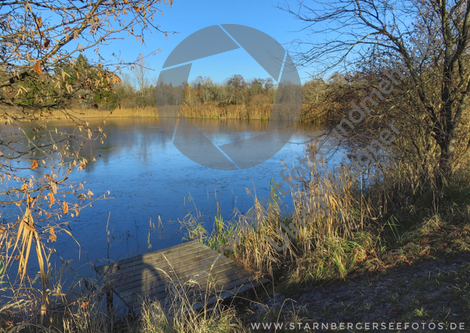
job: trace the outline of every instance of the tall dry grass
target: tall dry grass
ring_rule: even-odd
[[[219,106],[213,103],[199,106],[192,106],[182,105],[180,110],[186,117],[191,118],[240,119],[269,120],[273,106],[272,104],[256,105],[235,105]],[[98,119],[121,118],[144,117],[159,117],[157,107],[146,106],[146,107],[125,108],[112,110],[90,109],[84,109],[76,108],[64,110],[33,111],[38,120],[48,121],[59,120],[84,119]],[[318,110],[314,109],[309,105],[303,105],[301,115],[299,121],[303,123],[323,123],[327,121]],[[12,116],[21,117],[22,113],[17,110],[9,110],[7,113]],[[6,120],[5,114],[0,114],[0,120]]]
[[[254,206],[245,214],[237,214],[232,221],[224,221],[220,216],[216,217],[214,231],[209,232],[194,217],[181,221],[190,230],[189,237],[203,242],[259,273],[270,276],[277,283],[282,282],[286,286],[309,282],[343,279],[354,271],[381,269],[447,249],[457,251],[470,248],[469,224],[470,220],[470,172],[463,170],[443,192],[438,194],[433,173],[428,171],[433,165],[418,168],[416,159],[388,159],[380,161],[370,170],[355,176],[344,164],[330,171],[322,160],[309,164],[308,176],[291,191],[294,202],[294,212],[286,215],[281,207],[282,201],[272,185],[269,201],[263,203],[254,194]],[[429,234],[430,222],[433,231]]]
[[[219,106],[216,104],[210,103],[200,106],[182,106],[181,110],[188,118],[215,118],[240,119],[269,120],[272,112],[273,106],[272,104],[253,105],[235,105]],[[303,104],[301,114],[299,121],[303,123],[309,123],[313,122],[317,123],[326,122],[326,118],[323,119],[320,110],[311,107],[311,105]]]
[[[51,332],[72,333],[76,332],[91,333],[106,332],[147,333],[185,333],[190,332],[205,333],[228,332],[226,333],[246,332],[233,304],[223,304],[223,290],[219,290],[213,281],[208,279],[204,286],[195,286],[197,282],[190,280],[185,281],[174,278],[169,283],[174,291],[174,295],[169,296],[165,303],[142,298],[140,311],[135,316],[131,314],[118,317],[116,322],[113,314],[111,318],[105,309],[104,298],[105,290],[102,284],[87,285],[78,295],[65,297],[53,307],[46,322],[41,323],[34,317],[28,317],[17,315],[0,317],[0,331],[17,332]]]
[[[157,107],[145,107],[143,108],[121,109],[117,108],[111,111],[105,110],[94,109],[76,110],[69,111],[70,114],[77,117],[86,119],[91,118],[97,118],[101,119],[108,118],[120,118],[143,117],[158,117]],[[57,112],[58,119],[63,119],[68,117],[61,112]],[[57,113],[53,113],[54,116]]]
[[[145,107],[143,108],[121,109],[108,110],[92,109],[72,109],[62,110],[40,111],[34,111],[34,117],[39,121],[71,120],[74,119],[98,119],[121,118],[146,117],[158,117],[157,107]],[[19,111],[15,110],[8,110],[8,115],[21,118],[23,114]],[[0,120],[7,120],[6,115],[4,114],[0,114]],[[31,120],[31,117],[27,118]]]
[[[348,173],[345,167],[337,168],[334,174],[328,170],[324,162],[311,165],[309,179],[300,184],[291,193],[294,199],[295,211],[290,215],[284,214],[281,207],[281,200],[272,185],[269,201],[260,201],[254,194],[254,206],[245,214],[237,214],[233,221],[223,221],[220,217],[216,218],[214,231],[210,233],[194,220],[181,221],[192,230],[189,235],[228,255],[245,266],[263,275],[267,275],[276,280],[280,275],[289,283],[300,283],[330,279],[343,278],[375,248],[377,238],[367,227],[369,220],[376,218],[377,211],[360,190],[360,181]]]
[[[239,119],[269,119],[273,105],[259,105],[255,106],[239,105],[230,105],[223,107],[211,104],[207,105],[199,106],[187,106],[183,105],[181,108],[181,112],[190,118],[216,118]]]

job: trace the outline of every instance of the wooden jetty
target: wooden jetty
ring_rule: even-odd
[[[224,299],[253,288],[269,281],[265,279],[256,280],[251,272],[221,254],[216,252],[198,241],[192,241],[161,250],[118,261],[111,264],[95,267],[96,271],[103,277],[107,291],[107,302],[108,310],[112,314],[113,292],[126,304],[132,312],[139,313],[143,300],[159,301],[164,311],[171,311],[172,307],[189,304],[196,310],[214,303],[218,300]]]

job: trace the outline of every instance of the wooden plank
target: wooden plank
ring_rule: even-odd
[[[250,272],[245,270],[239,266],[234,266],[233,263],[228,265],[218,266],[211,271],[206,274],[202,274],[198,279],[199,285],[205,284],[209,278],[213,278],[218,277],[219,279],[222,275],[225,277],[248,277],[252,274]],[[181,283],[187,282],[190,278],[191,271],[187,271],[184,276],[178,276]],[[145,291],[153,287],[150,283],[142,284],[142,291]],[[173,282],[166,280],[167,284]]]
[[[229,266],[225,266],[216,272],[214,272],[209,275],[203,275],[197,283],[201,286],[206,286],[210,279],[217,279],[219,282],[214,286],[219,287],[221,283],[226,283],[227,281],[243,279],[246,280],[250,277],[251,273],[245,270],[240,273],[240,267],[231,265]],[[120,290],[121,296],[124,298],[132,297],[138,293],[144,296],[150,296],[157,297],[158,299],[166,297],[157,295],[164,293],[165,295],[171,280],[166,283],[153,283],[143,284],[135,288],[123,290],[123,289]],[[188,281],[182,281],[183,283]]]
[[[204,245],[199,242],[192,241],[187,243],[180,244],[169,248],[148,253],[125,259],[120,260],[114,263],[106,264],[96,268],[101,272],[105,272],[109,270],[114,267],[115,269],[118,266],[126,267],[131,264],[135,264],[137,265],[143,261],[153,257],[157,257],[162,254],[164,254],[170,257],[176,257],[194,253],[200,251],[205,251],[208,249]]]
[[[180,270],[175,274],[175,272],[170,272],[170,277],[166,276],[157,276],[149,274],[142,274],[142,278],[139,280],[134,279],[133,281],[125,280],[125,285],[119,286],[120,291],[123,292],[131,291],[137,288],[141,288],[143,286],[155,288],[159,286],[165,286],[175,280],[182,282],[187,282],[191,277],[191,273],[196,273],[193,267],[188,266],[184,269]],[[226,263],[219,266],[215,266],[219,269],[226,268],[233,268],[233,262],[231,263]]]
[[[229,265],[219,266],[208,274],[202,274],[201,278],[197,281],[201,285],[205,285],[209,278],[213,278],[217,277],[220,279],[222,275],[232,278],[239,277],[249,277],[251,273],[238,266]],[[147,290],[152,289],[156,293],[161,291],[165,291],[171,283],[173,283],[172,279],[169,278],[164,280],[148,280],[143,283],[139,285],[133,284],[131,289],[127,286],[119,288],[122,295],[128,295],[137,292],[145,293]],[[182,284],[187,283],[190,278],[191,270],[188,270],[184,276],[178,276],[177,283]]]
[[[193,259],[191,261],[179,263],[170,268],[170,266],[159,268],[158,262],[147,265],[151,269],[137,270],[124,274],[117,272],[116,275],[111,276],[108,278],[118,278],[121,280],[126,281],[126,285],[130,288],[136,284],[145,284],[147,280],[168,280],[169,278],[176,278],[176,276],[181,278],[186,277],[190,277],[192,273],[197,273],[197,271],[205,271],[206,269],[214,271],[215,267],[230,265],[237,265],[232,261],[225,257],[220,257],[214,265],[209,265],[206,261],[206,268],[199,261],[199,264],[195,263]]]
[[[164,257],[160,257],[163,253],[169,260],[173,260],[178,258],[182,258],[198,256],[202,255],[202,252],[209,252],[212,250],[210,248],[201,243],[196,241],[191,242],[185,243],[162,250],[155,251],[134,257],[118,261],[114,263],[100,266],[96,267],[100,274],[105,273],[112,270],[113,268],[117,270],[124,270],[132,264],[136,267],[141,264],[148,262],[152,262],[160,260]]]
[[[215,294],[210,295],[206,301],[204,298],[205,294],[203,292],[201,297],[199,299],[195,298],[189,300],[192,304],[194,310],[197,311],[205,306],[209,306],[215,303],[218,299],[222,300],[226,298],[235,296],[236,295],[252,289],[262,284],[269,282],[270,281],[266,279],[262,279],[251,283],[240,284],[234,281],[234,288],[220,292]],[[181,306],[182,301],[176,301],[176,303],[174,299],[165,298],[161,299],[158,299],[165,313],[168,313],[172,306],[177,308]],[[137,312],[140,311],[142,302],[145,296],[141,296],[138,298],[136,298],[132,305],[132,309]]]
[[[137,279],[142,279],[142,274],[146,274],[161,275],[169,274],[172,272],[179,272],[182,267],[192,267],[196,263],[199,269],[204,270],[203,263],[204,262],[208,268],[214,263],[215,259],[211,260],[210,251],[198,253],[198,255],[191,255],[174,259],[172,258],[160,258],[149,258],[139,264],[126,266],[118,266],[122,269],[111,273],[113,275],[108,278],[125,279],[131,282]],[[217,260],[217,264],[232,262],[230,259],[220,255]]]
[[[270,282],[266,279],[261,279],[261,280],[252,284],[246,284],[238,287],[238,288],[220,293],[221,294],[211,296],[208,300],[204,301],[205,302],[194,300],[192,305],[193,311],[198,311],[204,307],[208,307],[215,303],[218,300],[222,300],[226,298],[235,296],[236,295],[252,289],[262,284]],[[172,307],[176,307],[176,308],[180,307],[182,302],[178,301],[177,303],[172,302],[166,305],[163,309],[165,313],[169,313]],[[140,311],[140,306],[138,303],[135,308],[134,307],[135,311]]]
[[[150,269],[145,269],[150,267],[152,271],[158,270],[157,275],[163,275],[170,274],[170,272],[179,272],[180,267],[190,267],[194,266],[195,261],[200,263],[204,261],[208,267],[216,260],[214,259],[211,263],[212,251],[208,248],[207,250],[195,256],[193,255],[188,255],[171,261],[170,259],[166,260],[165,258],[156,258],[150,257],[143,262],[139,262],[137,265],[121,266],[121,269],[113,273],[112,272],[114,278],[125,279],[130,283],[139,279],[145,278],[145,275],[151,274]],[[217,259],[217,264],[221,263],[233,263],[233,261],[224,256],[215,252]],[[203,270],[204,268],[201,264],[198,268]]]
[[[187,295],[197,310],[199,299],[207,301],[209,295],[209,305],[218,299],[232,296],[236,293],[248,290],[261,283],[265,283],[268,280],[252,281],[252,273],[228,258],[197,241],[192,241],[149,253],[122,260],[94,268],[104,278],[106,282],[130,309],[140,309],[142,300],[146,298],[161,301],[167,308],[172,305],[167,303],[174,303],[176,295],[168,291],[171,285],[175,280],[178,288],[183,287]],[[190,279],[197,279],[197,283],[190,285]]]
[[[214,287],[210,287],[209,294],[217,294],[229,292],[234,288],[237,288],[243,285],[249,285],[253,288],[261,283],[265,283],[269,281],[264,279],[259,281],[250,281],[249,276],[243,276],[243,277],[235,275],[230,277],[223,278],[217,277],[217,283]],[[127,294],[126,297],[122,296],[127,302],[135,304],[135,301],[138,301],[137,294],[141,297],[146,298],[155,299],[159,301],[164,301],[170,294],[166,291],[162,291],[156,294],[155,295],[152,290],[149,292],[137,292],[133,294]],[[198,294],[205,295],[207,291],[205,288],[206,282],[199,284],[204,288],[186,288],[187,294]],[[170,295],[172,299],[175,297]]]

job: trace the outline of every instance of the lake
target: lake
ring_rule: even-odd
[[[198,217],[199,221],[204,223],[206,229],[211,230],[217,211],[226,220],[230,219],[235,208],[244,214],[255,202],[250,194],[256,193],[259,199],[268,197],[271,180],[281,181],[280,173],[284,163],[291,169],[297,157],[304,156],[306,148],[304,143],[323,129],[314,125],[299,124],[295,133],[288,142],[275,156],[261,164],[251,168],[231,171],[211,169],[193,162],[181,153],[166,136],[158,118],[131,118],[127,119],[109,119],[104,130],[107,136],[103,145],[97,144],[88,147],[85,154],[100,155],[82,171],[73,171],[70,181],[80,181],[97,196],[110,190],[110,199],[99,201],[81,211],[78,217],[65,217],[64,222],[69,220],[73,235],[80,244],[80,248],[71,237],[63,233],[58,236],[57,242],[52,244],[63,259],[72,260],[72,265],[85,275],[91,271],[87,262],[95,262],[108,256],[113,260],[146,252],[150,249],[157,250],[181,243],[185,233],[180,224],[168,222],[184,219],[189,213]],[[268,122],[255,120],[228,120],[192,119],[197,128],[203,129],[206,136],[216,143],[233,141],[243,137],[251,137],[261,134],[267,127]],[[286,213],[292,208],[292,198],[284,198]],[[57,127],[72,126],[62,124]],[[149,228],[153,223],[156,228]]]

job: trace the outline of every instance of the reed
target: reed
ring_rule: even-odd
[[[201,106],[191,106],[183,105],[181,108],[182,113],[184,114],[189,118],[206,118],[239,119],[245,119],[268,120],[270,119],[273,108],[273,104],[251,105],[243,105],[245,104],[235,105],[219,106],[215,104],[208,103]],[[317,109],[313,109],[310,105],[304,104],[302,107],[301,115],[299,121],[303,123],[313,123],[311,122],[319,123],[326,122],[326,118],[322,122],[321,114]]]
[[[332,279],[345,278],[349,272],[355,268],[355,264],[363,260],[376,244],[376,238],[365,226],[364,221],[374,217],[375,210],[365,201],[364,194],[357,190],[359,186],[357,179],[350,177],[345,168],[341,168],[341,174],[331,174],[326,168],[325,162],[311,167],[310,180],[300,185],[292,194],[294,198],[295,212],[290,215],[284,215],[278,201],[279,197],[272,187],[271,198],[267,204],[262,204],[254,194],[254,206],[245,214],[237,213],[234,221],[224,221],[218,218],[214,232],[209,233],[198,223],[196,232],[190,233],[193,239],[197,238],[213,248],[223,252],[245,266],[261,274],[270,276],[275,279],[283,271],[282,276],[289,283],[299,283]],[[338,177],[342,177],[342,191],[337,191]],[[287,244],[281,252],[276,247],[280,247]],[[192,221],[193,231],[196,224]],[[321,202],[322,207],[317,203]]]
[[[170,263],[170,270],[162,273],[171,278],[169,284],[172,296],[168,297],[166,303],[155,302],[145,298],[141,300],[142,307],[138,316],[118,314],[116,321],[109,317],[106,309],[105,298],[106,290],[104,285],[91,277],[87,278],[79,277],[70,291],[63,290],[64,282],[65,270],[61,269],[61,274],[55,277],[50,293],[55,295],[50,310],[46,321],[41,322],[38,317],[36,308],[38,301],[32,299],[30,303],[23,301],[8,307],[0,307],[0,331],[17,332],[61,332],[65,333],[80,332],[88,333],[105,332],[122,332],[135,333],[139,332],[178,333],[194,332],[198,333],[235,332],[246,332],[233,303],[222,303],[224,290],[217,288],[214,279],[206,279],[202,282],[191,280],[181,280],[171,274],[174,270]],[[195,304],[202,305],[202,309],[197,310],[193,308]],[[29,293],[35,292],[31,289]]]
[[[344,165],[329,171],[323,161],[311,165],[309,178],[298,185],[292,192],[295,209],[292,214],[285,215],[280,207],[279,195],[272,188],[268,204],[262,204],[254,194],[254,206],[245,214],[238,213],[232,221],[225,221],[217,216],[214,232],[209,232],[194,220],[191,224],[194,231],[197,225],[197,231],[189,234],[192,239],[197,239],[259,273],[270,277],[284,288],[291,288],[298,284],[343,279],[356,272],[376,270],[425,257],[442,250],[459,251],[470,249],[469,223],[470,219],[470,176],[468,171],[463,171],[445,190],[447,194],[443,196],[436,192],[434,180],[429,172],[424,176],[411,161],[390,160],[386,167],[380,163],[365,183],[363,177],[352,177]]]
[[[91,109],[83,109],[77,108],[64,110],[36,111],[32,111],[38,120],[45,121],[84,119],[132,118],[147,117],[159,117],[157,107],[145,106],[147,107],[124,108],[111,110]],[[273,105],[269,104],[247,106],[249,105],[235,105],[219,106],[213,103],[199,106],[192,106],[182,105],[180,110],[186,117],[191,118],[233,119],[238,119],[269,120],[272,111]],[[315,123],[322,124],[327,122],[327,118],[323,119],[320,112],[305,103],[302,107],[302,111],[299,122],[304,123]],[[16,110],[8,110],[9,116],[22,117],[21,112]],[[0,113],[0,121],[7,121],[6,114]]]
[[[144,107],[142,108],[116,109],[112,110],[86,109],[70,109],[62,110],[40,111],[33,111],[35,119],[42,121],[71,120],[74,119],[98,119],[121,118],[155,117],[158,117],[157,107]],[[15,110],[8,110],[7,115],[22,118],[22,112]],[[0,120],[6,121],[7,118],[5,113],[0,113]]]
[[[68,111],[71,115],[81,119],[98,118],[98,119],[113,118],[122,118],[145,117],[158,117],[157,107],[145,107],[141,108],[115,109],[111,111],[94,109],[78,110],[74,110]],[[67,119],[68,117],[61,112],[56,112],[52,113],[59,119]]]

